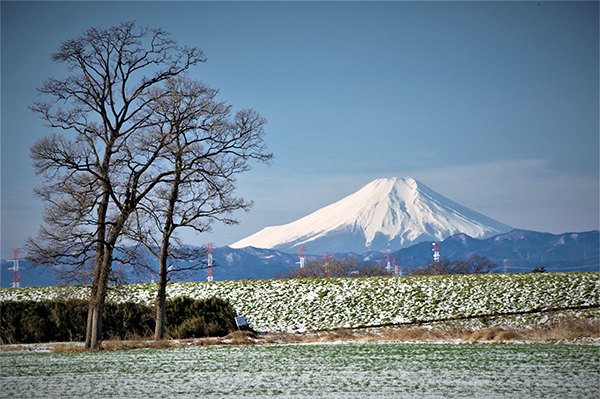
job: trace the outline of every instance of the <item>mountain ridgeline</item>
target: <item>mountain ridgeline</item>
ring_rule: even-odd
[[[462,233],[452,235],[439,243],[441,257],[457,260],[476,255],[489,257],[498,267],[495,272],[519,273],[528,272],[537,267],[544,267],[548,272],[599,271],[599,248],[600,236],[598,230],[578,233],[551,234],[524,230],[514,230],[508,233],[501,234],[485,239],[476,239]],[[238,249],[227,247],[217,247],[213,256],[215,261],[214,280],[270,279],[297,266],[298,260],[297,253],[286,253],[274,250],[249,247]],[[418,243],[410,247],[387,253],[372,251],[360,254],[352,252],[338,253],[333,254],[336,258],[353,257],[366,262],[373,262],[385,259],[385,255],[390,254],[398,259],[398,263],[402,265],[404,275],[410,270],[424,266],[426,262],[432,260],[432,241]],[[55,273],[50,269],[32,269],[27,262],[21,262],[21,286],[44,286],[57,284]],[[12,279],[11,262],[2,261],[2,287],[7,288],[11,286]],[[201,270],[189,278],[181,281],[206,281],[205,271]],[[308,248],[307,253],[307,260],[318,259],[322,256]],[[140,282],[136,277],[129,282]],[[150,276],[146,277],[145,283],[150,281]],[[158,265],[153,265],[156,270]]]
[[[298,265],[298,246],[306,247],[307,260],[319,259],[321,253],[328,252],[337,258],[350,257],[366,262],[382,261],[387,254],[397,258],[404,272],[424,266],[426,262],[432,260],[432,242],[440,242],[440,255],[453,261],[477,255],[488,257],[499,266],[494,271],[513,273],[528,272],[537,267],[552,272],[599,271],[599,230],[579,233],[553,234],[514,229],[458,204],[437,193],[418,181],[408,177],[375,180],[356,192],[339,201],[286,225],[268,227],[227,247],[216,247],[213,255],[216,265],[214,272],[214,280],[270,279]],[[52,285],[61,283],[52,268],[32,269],[30,264],[22,260],[20,270],[21,286]],[[10,287],[12,282],[11,262],[2,261],[1,283],[3,288]],[[206,279],[205,271],[201,270],[183,281],[201,281]],[[129,282],[150,282],[150,271],[147,276],[131,276]],[[157,275],[158,267],[155,260],[150,266]]]
[[[286,225],[268,227],[231,245],[232,248],[257,247],[293,253],[298,246],[305,246],[316,253],[321,252],[344,252],[391,251],[409,247],[423,241],[440,241],[454,234],[463,233],[474,238],[486,238],[513,230],[512,228],[456,203],[434,191],[413,178],[398,178],[378,179],[368,184],[358,191],[334,203]]]

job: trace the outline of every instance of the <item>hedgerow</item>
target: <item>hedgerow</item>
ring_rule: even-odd
[[[54,299],[41,301],[25,300],[16,300],[2,301],[0,305],[0,343],[24,343],[81,341],[85,339],[88,308],[88,302],[81,299]],[[235,313],[231,305],[225,300],[218,298],[192,299],[188,298],[175,298],[166,302],[166,318],[167,334],[174,338],[183,338],[213,336],[223,336],[235,330],[234,321]],[[153,307],[143,303],[109,301],[105,305],[103,313],[103,339],[125,339],[133,337],[153,337],[155,323]]]

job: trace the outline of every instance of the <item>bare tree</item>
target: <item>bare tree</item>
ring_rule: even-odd
[[[421,268],[411,271],[411,275],[439,275],[462,274],[481,274],[490,273],[498,266],[488,258],[483,256],[476,255],[468,258],[455,261],[451,261],[447,258],[442,258],[439,262],[429,261]]]
[[[442,275],[453,274],[454,263],[447,258],[443,258],[436,262],[432,261],[428,261],[425,266],[415,270],[412,270],[410,274],[415,275]]]
[[[133,239],[142,243],[148,251],[159,259],[159,272],[157,296],[155,340],[164,339],[166,287],[169,270],[168,259],[178,259],[178,253],[184,248],[174,235],[177,229],[188,228],[200,233],[209,231],[214,220],[232,225],[238,222],[230,216],[236,210],[248,210],[253,204],[233,195],[235,188],[235,175],[249,169],[249,159],[267,163],[272,157],[263,144],[265,119],[253,110],[242,110],[231,116],[231,107],[215,100],[217,91],[198,81],[177,77],[166,82],[164,89],[157,89],[150,93],[156,98],[150,119],[154,120],[154,126],[171,140],[165,148],[157,167],[172,174],[139,204],[130,233]],[[192,270],[195,265],[202,267],[202,262],[188,264]],[[173,272],[182,270],[178,267]]]
[[[72,133],[74,137],[70,138],[57,134],[38,140],[30,150],[36,172],[47,178],[44,186],[38,191],[46,202],[45,223],[36,239],[29,239],[28,248],[32,261],[39,264],[64,262],[75,265],[84,265],[88,260],[94,259],[94,273],[90,296],[86,347],[97,348],[101,342],[102,324],[102,312],[113,261],[113,253],[128,219],[139,203],[167,174],[157,172],[151,167],[158,158],[168,138],[157,133],[150,119],[154,98],[148,99],[147,94],[151,89],[165,81],[183,73],[192,66],[205,61],[202,51],[196,48],[179,47],[162,29],[136,28],[134,22],[127,22],[107,29],[91,28],[77,38],[63,42],[59,51],[52,56],[54,61],[66,64],[71,74],[65,79],[49,78],[39,90],[41,94],[50,96],[54,101],[33,103],[32,110],[40,115],[51,128]],[[69,221],[69,215],[77,215],[75,219]]]
[[[388,275],[387,271],[381,266],[359,261],[357,258],[350,257],[340,259],[332,258],[311,260],[306,263],[304,268],[296,267],[292,268],[286,273],[282,273],[277,277],[282,278],[317,278],[340,277],[352,277],[375,276],[381,276]]]
[[[465,260],[460,260],[455,262],[454,270],[454,274],[485,274],[490,273],[497,268],[497,264],[493,263],[490,259],[484,256],[474,255]]]

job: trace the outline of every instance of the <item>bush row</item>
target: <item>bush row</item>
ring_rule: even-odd
[[[24,343],[85,341],[88,307],[88,302],[80,299],[31,301],[3,301],[0,310],[0,342],[5,344],[10,343]],[[186,338],[212,336],[224,336],[235,329],[235,311],[229,302],[219,298],[194,299],[177,297],[166,302],[166,318],[167,336],[174,338]],[[103,314],[103,339],[142,337],[148,338],[153,336],[155,325],[155,311],[153,307],[143,304],[130,302],[116,303],[105,303]]]

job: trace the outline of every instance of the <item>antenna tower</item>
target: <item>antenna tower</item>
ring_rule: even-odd
[[[303,271],[305,264],[305,256],[304,252],[306,249],[306,247],[298,247],[297,250],[298,251],[300,252],[300,255],[296,255],[297,258],[298,256],[300,260],[299,261],[300,269],[302,269]]]
[[[11,260],[13,263],[13,267],[8,269],[13,271],[13,277],[12,288],[20,288],[21,286],[20,282],[19,269],[19,251],[23,249],[20,248],[11,248],[9,252],[13,254],[13,259]]]
[[[434,242],[432,245],[434,246],[433,251],[433,255],[434,263],[439,263],[440,257],[439,248],[439,244],[438,242]]]
[[[391,256],[393,255],[385,255],[386,259],[386,264],[387,262],[386,269],[389,275],[390,273],[391,275],[391,261],[393,260]]]
[[[394,275],[397,276],[401,276],[402,274],[402,265],[398,264],[397,262],[398,258],[392,258],[392,259],[394,262]]]
[[[330,252],[325,252],[323,253],[319,253],[323,255],[324,261],[326,263],[327,263],[333,258],[332,255],[334,253]]]
[[[509,263],[510,265],[510,259],[502,259],[503,263],[503,273],[507,274]]]
[[[214,243],[206,243],[207,251],[207,281],[211,282],[214,281],[213,270],[213,247]]]

